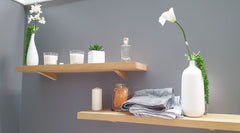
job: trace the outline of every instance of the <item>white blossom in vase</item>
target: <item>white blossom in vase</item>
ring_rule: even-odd
[[[37,3],[33,4],[35,5],[31,5],[31,9],[29,11],[28,22],[27,20],[28,25],[26,29],[25,46],[24,53],[23,64],[26,64],[28,48],[29,48],[30,39],[32,34],[36,33],[36,31],[40,28],[36,26],[38,25],[36,24],[45,24],[46,22],[45,18],[41,16],[42,14],[41,5]]]
[[[173,9],[172,7],[167,11],[163,12],[159,18],[159,24],[160,22],[163,27],[166,21],[168,21],[174,23],[176,23],[182,31],[184,38],[188,53],[188,55],[185,55],[189,58],[187,59],[191,61],[196,61],[199,68],[201,69],[204,81],[204,84],[205,100],[208,105],[209,101],[209,90],[208,88],[209,82],[208,80],[206,71],[203,57],[199,55],[200,52],[196,53],[198,54],[193,53],[193,54],[191,53],[188,41],[187,41],[185,32],[183,28],[180,24],[176,19],[176,17]]]
[[[41,17],[42,12],[41,7],[41,5],[37,3],[33,4],[35,5],[31,5],[31,10],[29,11],[30,15],[28,18],[28,24],[34,23],[33,24],[34,28],[33,33],[34,33],[40,28],[36,26],[39,22],[39,24],[45,24],[46,22],[46,21],[44,17]]]

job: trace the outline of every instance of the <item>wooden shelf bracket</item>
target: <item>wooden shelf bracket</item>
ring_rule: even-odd
[[[128,72],[124,71],[119,71],[118,70],[114,71],[114,72],[123,79],[126,80],[128,79]]]
[[[44,72],[37,72],[40,74],[49,78],[49,79],[56,80],[57,80],[57,74],[56,73]]]

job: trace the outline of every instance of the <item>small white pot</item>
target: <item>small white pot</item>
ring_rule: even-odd
[[[92,50],[93,51],[89,51],[88,54],[88,63],[105,63],[105,52],[104,51],[100,51]]]

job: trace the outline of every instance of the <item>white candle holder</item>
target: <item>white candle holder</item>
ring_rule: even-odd
[[[71,50],[69,54],[70,54],[70,64],[83,64],[84,62],[84,51],[78,50]]]
[[[43,53],[44,59],[44,65],[56,65],[58,60],[58,53],[52,52],[45,52]]]

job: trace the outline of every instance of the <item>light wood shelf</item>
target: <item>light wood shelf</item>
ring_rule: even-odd
[[[90,111],[92,110],[78,112],[77,115],[77,119],[92,120],[104,121],[119,122],[133,123],[148,124],[154,125],[171,126],[179,127],[196,128],[214,130],[223,130],[236,131],[240,131],[240,115],[220,114],[209,114],[205,115],[202,117],[198,118],[194,118],[186,117],[173,120],[169,120],[160,118],[152,117],[143,117],[135,116],[131,114],[128,112],[114,112],[109,109],[105,109],[101,111]]]
[[[27,66],[16,66],[15,70],[18,72],[23,72],[38,73],[49,78],[53,80],[56,80],[57,78],[57,73],[71,73],[90,72],[114,72],[122,78],[126,80],[128,77],[128,72],[131,71],[147,71],[147,66],[138,62],[114,62],[110,63],[100,63],[80,64],[75,64],[55,65],[47,65]]]

